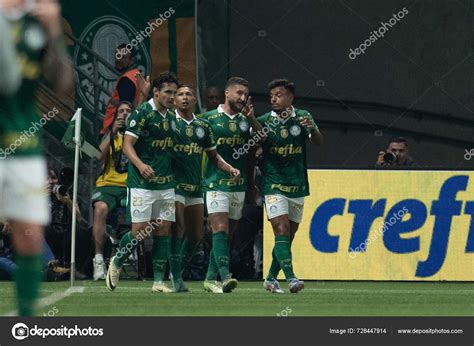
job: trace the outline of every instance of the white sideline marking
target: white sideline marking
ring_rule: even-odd
[[[62,292],[58,292],[54,293],[49,296],[39,299],[36,308],[38,310],[56,303],[66,298],[75,293],[83,293],[85,289],[85,287],[71,287]],[[17,310],[13,310],[2,316],[18,316],[18,312]]]

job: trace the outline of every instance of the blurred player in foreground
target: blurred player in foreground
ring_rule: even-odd
[[[2,45],[9,44],[6,40],[10,40],[15,51],[0,53],[0,70],[20,68],[20,80],[10,79],[11,86],[4,85],[0,97],[0,195],[0,218],[8,220],[11,229],[18,267],[14,275],[17,289],[19,316],[33,315],[42,275],[43,226],[49,222],[50,216],[48,205],[48,196],[45,185],[47,168],[42,153],[42,135],[41,126],[36,126],[40,118],[36,111],[35,94],[39,86],[40,78],[44,77],[54,91],[73,90],[73,73],[71,64],[65,50],[61,25],[60,4],[55,0],[40,0],[27,2],[18,0],[0,0],[0,20],[5,24],[6,19],[10,30],[0,32]],[[12,52],[16,55],[16,61],[9,61]]]

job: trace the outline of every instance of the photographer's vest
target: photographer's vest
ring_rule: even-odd
[[[127,187],[127,178],[128,174],[127,172],[121,173],[117,172],[116,167],[116,163],[113,157],[113,150],[111,145],[109,151],[107,155],[102,174],[97,178],[96,183],[96,187],[108,186],[112,186]],[[122,151],[123,139],[123,135],[116,135],[114,138],[114,146],[116,152]],[[119,156],[126,160],[126,158],[123,153]]]
[[[125,73],[117,80],[111,97],[111,101],[113,100],[117,102],[117,103],[121,101],[118,92],[117,87],[119,83],[122,78],[127,78],[132,81],[135,87],[135,93],[133,103],[136,101],[140,91],[136,76],[135,75],[140,72],[138,68],[133,68]],[[115,115],[117,107],[109,103],[106,110],[105,115],[103,122],[103,127],[101,131],[102,135],[110,127],[114,120]]]

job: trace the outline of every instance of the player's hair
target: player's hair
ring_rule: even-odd
[[[404,143],[407,148],[408,146],[408,142],[406,138],[398,136],[394,137],[393,137],[388,141],[387,146],[388,146],[392,143]]]
[[[160,91],[164,83],[170,83],[168,84],[175,83],[176,85],[180,85],[179,84],[177,77],[171,72],[167,71],[160,73],[157,78],[154,79],[152,84],[153,88],[157,88]]]
[[[227,90],[230,86],[237,85],[242,85],[247,87],[248,89],[249,85],[249,82],[245,79],[241,77],[233,77],[229,78],[226,84],[224,89]]]
[[[295,93],[295,88],[294,83],[290,81],[287,79],[275,79],[268,83],[268,90],[270,91],[275,88],[278,87],[283,87],[290,92],[294,97]]]
[[[185,87],[190,89],[193,94],[194,97],[195,95],[195,91],[194,87],[190,84],[188,84],[182,83],[184,84],[179,84],[177,89],[183,88]]]
[[[129,52],[131,57],[131,58],[135,58],[136,54],[136,50],[135,49],[132,45],[125,43],[121,43],[121,44],[117,46],[116,50],[118,50],[121,52]],[[129,46],[129,48],[126,47]],[[126,54],[121,54],[124,55]]]

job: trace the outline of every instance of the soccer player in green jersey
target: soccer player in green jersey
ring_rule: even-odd
[[[122,237],[117,254],[112,259],[106,277],[106,285],[110,290],[114,290],[118,283],[123,262],[127,259],[140,241],[153,232],[153,243],[152,254],[154,277],[153,292],[173,292],[173,290],[165,285],[163,281],[169,254],[171,223],[175,221],[175,197],[173,175],[171,163],[173,143],[173,130],[176,126],[173,114],[169,109],[173,104],[178,82],[175,76],[169,72],[162,72],[153,82],[153,97],[147,102],[142,104],[129,117],[123,147],[124,152],[129,160],[127,184],[132,224],[132,230]]]
[[[72,66],[65,49],[61,25],[60,4],[54,0],[40,0],[29,2],[32,7],[25,9],[24,1],[0,0],[0,15],[9,21],[11,37],[2,37],[2,40],[11,40],[15,62],[0,59],[0,70],[16,67],[10,64],[18,64],[21,80],[15,82],[15,86],[3,86],[0,98],[0,219],[6,219],[12,230],[12,238],[15,251],[15,262],[19,265],[14,275],[16,283],[19,316],[33,315],[42,275],[43,227],[51,220],[48,204],[46,164],[42,154],[42,126],[48,117],[41,119],[37,113],[35,95],[42,77],[46,80],[55,91],[70,90],[74,87]]]
[[[273,259],[268,275],[263,283],[264,288],[273,293],[284,293],[277,280],[278,272],[282,269],[288,282],[290,292],[295,293],[304,288],[304,282],[297,279],[293,271],[291,251],[291,244],[302,218],[305,196],[309,195],[309,186],[307,176],[306,153],[306,140],[310,138],[311,144],[322,145],[322,136],[310,113],[304,110],[296,109],[292,106],[295,93],[295,88],[293,83],[285,79],[277,79],[269,83],[268,88],[270,92],[272,111],[259,117],[258,120],[266,131],[267,138],[263,142],[264,157],[263,174],[263,190],[267,215],[272,225],[275,237],[275,244],[272,254]]]
[[[239,179],[240,171],[225,162],[217,152],[212,129],[207,121],[196,117],[193,113],[196,103],[196,99],[193,87],[186,85],[182,85],[178,87],[175,99],[175,105],[176,127],[174,132],[173,161],[174,176],[176,185],[175,192],[176,221],[172,228],[170,263],[170,267],[174,282],[179,284],[173,288],[177,292],[187,290],[182,282],[181,275],[182,270],[191,260],[196,247],[203,237],[203,229],[204,203],[201,186],[202,174],[202,155],[205,150],[209,162],[235,180]]]
[[[229,250],[228,241],[229,233],[232,233],[237,225],[237,221],[241,218],[247,184],[247,152],[237,156],[232,154],[240,151],[250,137],[250,128],[257,132],[263,128],[254,116],[254,111],[249,98],[249,90],[248,83],[245,79],[238,77],[231,77],[225,85],[225,103],[221,105],[215,110],[206,113],[202,116],[209,122],[214,133],[218,152],[226,162],[239,170],[242,176],[237,180],[230,178],[226,173],[219,170],[214,166],[207,164],[205,169],[204,190],[206,194],[206,205],[213,234],[212,247],[204,288],[210,292],[219,293],[221,288],[224,293],[231,292],[237,285],[237,280],[233,278],[229,272]],[[222,285],[216,281],[218,273],[221,277]]]

